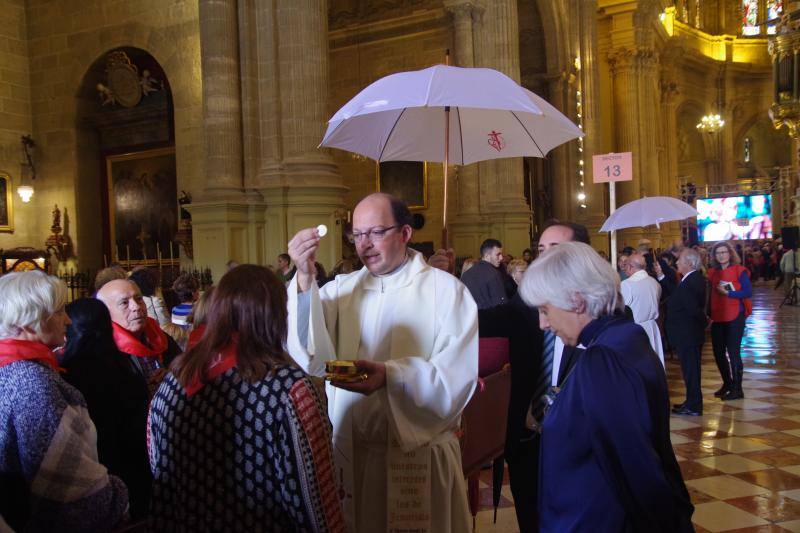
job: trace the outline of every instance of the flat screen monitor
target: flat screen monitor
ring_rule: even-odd
[[[743,195],[715,198],[703,198],[697,199],[697,207],[698,215],[697,219],[699,239],[705,242],[711,241],[734,240],[763,239],[772,238],[772,195]]]

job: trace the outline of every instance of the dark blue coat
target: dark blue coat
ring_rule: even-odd
[[[571,531],[622,532],[634,531],[665,532],[693,531],[691,520],[693,508],[671,445],[669,431],[669,398],[664,369],[650,346],[647,335],[641,327],[624,318],[604,317],[589,323],[579,335],[579,342],[588,347],[568,377],[544,420],[540,464],[540,501],[541,531],[562,533]]]

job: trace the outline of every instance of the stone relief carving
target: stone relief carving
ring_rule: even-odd
[[[145,97],[151,93],[163,89],[163,82],[152,77],[148,69],[144,69],[140,76],[138,67],[133,63],[124,51],[117,50],[108,54],[106,70],[106,83],[98,83],[96,87],[102,106],[119,104],[123,107],[130,108],[134,107]]]

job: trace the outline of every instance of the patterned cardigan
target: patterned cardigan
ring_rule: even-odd
[[[148,445],[154,482],[151,504],[151,529],[157,531],[193,531],[344,532],[345,526],[332,463],[331,432],[324,397],[300,369],[283,365],[259,382],[249,383],[241,378],[234,366],[189,397],[171,373],[166,376],[151,404]]]
[[[95,429],[80,393],[64,381],[48,366],[32,361],[17,361],[0,368],[0,513],[12,528],[23,531],[110,531],[121,523],[128,505],[128,490],[119,478],[108,475],[105,467],[98,462]]]

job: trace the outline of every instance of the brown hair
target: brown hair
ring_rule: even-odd
[[[729,250],[730,258],[730,265],[739,265],[741,262],[740,258],[734,247],[727,241],[720,241],[713,245],[709,257],[710,268],[721,269],[721,265],[716,258],[716,250],[721,247],[725,247]]]
[[[221,279],[215,290],[206,315],[206,331],[198,344],[176,359],[171,368],[179,383],[185,388],[197,378],[205,380],[205,373],[211,362],[236,336],[237,342],[237,367],[242,378],[252,383],[261,380],[277,365],[295,363],[284,350],[287,331],[287,294],[283,283],[265,267],[253,265],[240,265],[227,272]]]
[[[199,285],[196,279],[190,273],[182,273],[174,280],[172,287],[180,303],[184,303],[193,300],[195,293],[199,290]]]

